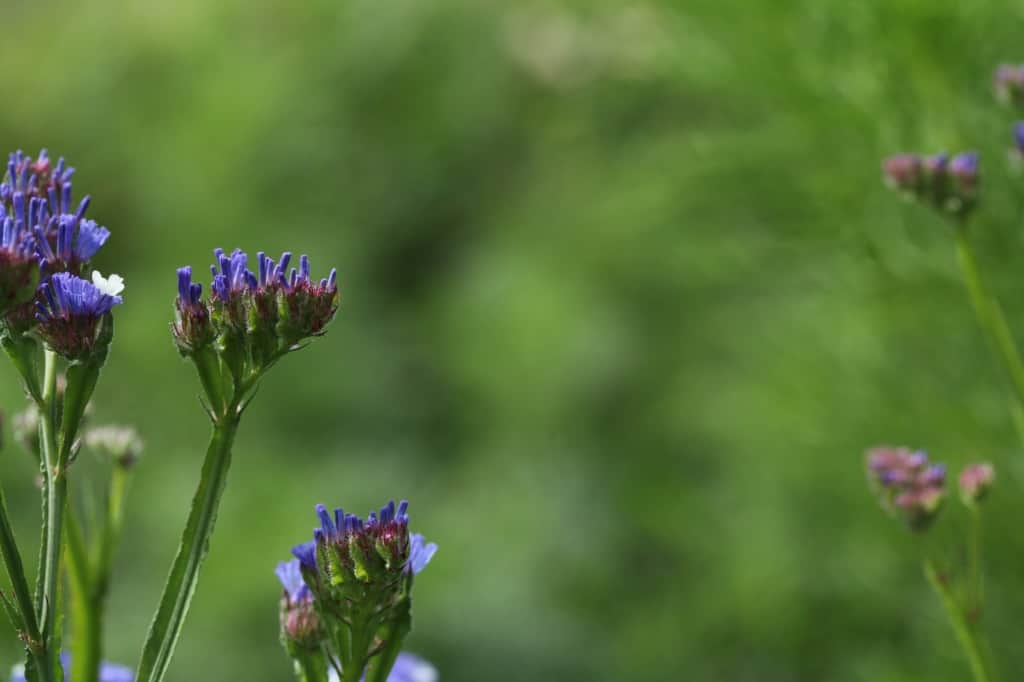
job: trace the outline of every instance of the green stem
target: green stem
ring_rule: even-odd
[[[56,377],[57,355],[51,350],[45,350],[43,394],[39,418],[41,455],[44,490],[43,494],[45,510],[40,572],[41,577],[38,609],[40,614],[41,630],[45,655],[48,660],[47,671],[41,671],[45,682],[60,678],[60,673],[53,674],[60,669],[57,625],[58,583],[62,545],[63,521],[67,489],[65,473],[60,467],[57,439],[57,420]]]
[[[71,679],[81,682],[98,682],[100,662],[102,657],[102,621],[103,605],[90,564],[84,535],[74,516],[70,514],[67,525],[67,557],[70,594],[69,604],[73,634],[71,646]]]
[[[956,243],[958,258],[967,288],[980,325],[994,354],[1001,362],[1007,377],[1011,392],[1010,407],[1015,426],[1023,442],[1024,440],[1024,364],[1002,308],[997,298],[988,291],[981,276],[974,253],[967,236],[967,231],[961,223],[956,230]]]
[[[232,402],[223,416],[216,421],[203,466],[200,482],[194,497],[185,529],[156,613],[147,636],[136,678],[137,682],[158,682],[163,679],[172,656],[195,590],[200,568],[208,549],[231,460],[231,451],[240,416],[237,404]]]
[[[328,682],[328,670],[325,656],[322,651],[312,652],[304,651],[297,654],[294,660],[294,666],[297,682]]]
[[[975,629],[971,627],[963,611],[957,603],[954,596],[944,578],[938,572],[933,561],[927,558],[924,563],[924,571],[929,583],[941,600],[957,639],[966,658],[975,682],[991,682]]]

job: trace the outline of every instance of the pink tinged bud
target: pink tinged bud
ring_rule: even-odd
[[[900,154],[886,159],[883,163],[883,173],[887,184],[892,188],[905,191],[914,191],[920,187],[922,177],[923,165],[920,157],[913,154]]]
[[[959,485],[962,498],[966,504],[970,505],[983,499],[991,488],[995,479],[995,472],[993,466],[988,463],[973,463],[964,468],[959,477]]]

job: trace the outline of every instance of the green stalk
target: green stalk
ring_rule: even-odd
[[[1001,363],[1006,374],[1010,388],[1010,407],[1015,426],[1023,442],[1024,440],[1024,363],[998,299],[988,291],[980,274],[979,268],[967,235],[965,225],[961,223],[957,227],[955,234],[957,254],[962,273],[978,319],[993,353]]]
[[[56,374],[57,357],[54,351],[47,349],[45,355],[43,393],[39,419],[44,508],[43,542],[41,549],[40,581],[37,590],[44,654],[47,661],[46,669],[40,670],[44,682],[59,681],[62,677],[59,656],[59,634],[57,630],[58,586],[63,529],[63,518],[67,489],[65,472],[61,470],[57,443]]]
[[[100,662],[102,655],[102,621],[103,609],[102,599],[98,596],[83,532],[72,514],[68,519],[67,544],[68,573],[70,592],[69,606],[72,624],[71,663],[71,679],[81,682],[98,682]]]
[[[0,551],[7,571],[25,630],[22,634],[28,638],[31,643],[30,650],[39,644],[41,639],[31,593],[25,573],[21,556],[8,515],[6,502],[2,489],[0,489]]]
[[[200,482],[194,497],[184,532],[158,607],[146,639],[136,678],[137,682],[159,682],[163,679],[172,656],[195,590],[201,565],[207,553],[231,460],[231,451],[240,418],[237,402],[232,402],[215,423],[203,466]]]
[[[294,659],[294,669],[297,682],[328,682],[328,670],[326,658],[322,651],[312,652],[306,651],[298,652]]]
[[[974,682],[991,682],[977,633],[969,624],[963,611],[957,603],[953,594],[944,580],[939,574],[932,560],[926,559],[924,563],[924,571],[929,583],[939,597],[947,613],[948,618],[970,668]]]

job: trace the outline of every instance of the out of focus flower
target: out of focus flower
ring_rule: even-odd
[[[901,154],[887,158],[882,165],[884,180],[889,187],[899,191],[909,199],[922,203],[927,203],[943,213],[959,217],[966,216],[974,206],[977,198],[980,174],[978,153],[972,151],[958,154],[952,157],[945,153],[924,157],[914,154]]]
[[[892,513],[902,518],[911,530],[918,531],[926,529],[934,519],[940,509],[945,496],[945,466],[930,463],[927,454],[921,451],[883,446],[867,451],[866,458],[869,480],[883,507]]]
[[[969,464],[962,471],[959,477],[959,485],[962,499],[969,506],[983,499],[988,493],[995,481],[995,471],[993,466],[986,462]]]
[[[131,468],[137,461],[143,450],[143,441],[134,427],[125,427],[108,425],[91,428],[86,431],[84,438],[85,445],[91,450],[112,460],[116,465],[126,469]]]
[[[1020,107],[1024,107],[1024,66],[1007,64],[1001,64],[996,69],[993,79],[993,84],[997,99],[1006,104]]]
[[[397,657],[393,667],[387,678],[387,682],[437,682],[439,678],[438,671],[427,661],[415,655],[405,652],[400,652]],[[332,669],[329,670],[329,682],[340,682],[337,672]]]
[[[105,293],[91,283],[69,273],[57,273],[41,286],[41,301],[37,302],[37,317],[40,335],[51,348],[69,360],[83,359],[94,352],[105,352],[109,339],[104,331],[109,330],[109,325],[100,323],[114,307],[122,303],[122,298]]]
[[[102,662],[100,667],[99,676],[99,682],[134,682],[134,672],[128,667],[112,663]],[[23,665],[16,665],[12,671],[11,682],[26,682]],[[68,678],[67,673],[70,669],[70,655],[65,652],[61,654],[62,665],[65,670],[65,678],[66,682],[74,682],[73,678]]]

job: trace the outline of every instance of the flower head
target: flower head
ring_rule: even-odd
[[[364,518],[346,513],[340,507],[331,513],[321,504],[315,508],[321,525],[314,530],[314,540],[297,546],[291,550],[304,581],[325,618],[338,621],[327,625],[328,632],[343,624],[351,630],[353,642],[368,642],[376,638],[397,650],[410,628],[410,596],[414,578],[430,561],[437,549],[433,543],[426,543],[421,535],[409,533],[408,502],[396,504],[392,501]],[[353,651],[351,660],[367,662],[379,648],[367,647],[366,651]]]
[[[118,466],[125,469],[132,468],[142,453],[144,445],[142,440],[135,428],[108,425],[90,428],[84,435],[84,443],[91,450],[108,458]]]
[[[36,317],[39,323],[39,333],[51,348],[70,360],[82,359],[95,352],[105,352],[109,343],[110,325],[105,320],[113,307],[122,303],[122,297],[105,293],[90,282],[68,273],[57,273],[41,286],[41,301],[37,302]]]
[[[257,253],[255,273],[249,269],[250,258],[238,248],[229,254],[222,249],[216,249],[209,298],[203,301],[201,285],[192,283],[191,268],[179,268],[175,324],[172,329],[177,345],[184,355],[189,355],[217,340],[217,352],[234,373],[259,370],[271,364],[284,353],[295,348],[306,338],[322,335],[338,309],[338,295],[335,272],[316,282],[311,277],[308,257],[304,255],[299,259],[299,267],[289,269],[292,257],[289,252],[283,253],[277,263],[262,252]]]
[[[888,186],[899,191],[910,199],[929,204],[944,213],[959,217],[966,216],[973,207],[976,199],[979,177],[979,156],[977,152],[964,152],[951,157],[944,152],[925,157],[914,154],[902,154],[890,157],[883,162],[883,172],[885,181]]]
[[[946,471],[944,465],[932,465],[923,451],[912,451],[907,448],[896,448],[885,446],[869,450],[866,456],[868,476],[883,507],[902,518],[912,530],[919,531],[928,527],[937,514],[945,497],[945,485]]]
[[[969,507],[980,501],[988,494],[995,480],[995,471],[993,466],[986,462],[969,464],[962,471],[959,477],[959,486],[962,499]]]

